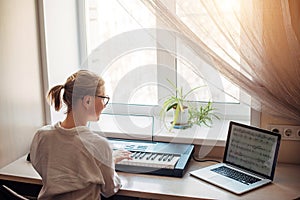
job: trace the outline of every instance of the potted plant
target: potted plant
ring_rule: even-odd
[[[214,117],[218,118],[218,116],[212,113],[214,109],[211,102],[208,102],[206,106],[201,106],[197,107],[193,106],[187,101],[187,97],[191,94],[196,90],[200,88],[201,86],[193,88],[184,94],[182,86],[179,88],[173,83],[169,80],[167,80],[176,92],[175,95],[172,95],[165,100],[162,106],[160,113],[161,118],[165,121],[166,114],[169,110],[173,109],[173,120],[170,122],[171,124],[170,130],[174,128],[174,127],[179,128],[186,128],[190,127],[194,124],[200,125],[204,124],[208,126],[212,123],[212,118]]]
[[[209,101],[206,105],[207,106],[200,106],[197,108],[189,109],[189,123],[191,124],[195,124],[200,126],[203,124],[210,127],[212,125],[213,119],[213,118],[220,119],[219,116],[212,112],[215,110],[212,106],[212,102]]]

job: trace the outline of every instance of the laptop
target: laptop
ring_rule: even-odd
[[[267,184],[273,181],[276,163],[281,139],[281,135],[267,130],[262,129],[231,121],[229,125],[229,129],[226,144],[223,160],[223,162],[206,167],[190,172],[191,175],[205,181],[220,187],[236,194],[242,194],[249,191]]]

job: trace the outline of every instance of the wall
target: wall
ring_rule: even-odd
[[[289,163],[300,164],[300,157],[298,154],[300,151],[300,141],[293,141],[285,140],[281,140],[281,143],[278,157],[278,161],[284,163]],[[300,124],[300,122],[297,124],[290,122],[286,120],[277,118],[270,115],[266,112],[262,112],[261,119],[261,127],[267,129],[267,126],[270,124],[285,125],[295,125],[299,126]]]
[[[36,0],[30,0],[23,1],[17,0],[0,0],[0,75],[1,73],[0,83],[0,168],[18,158],[28,152],[31,141],[35,131],[39,127],[43,124],[43,97],[42,93],[40,65],[39,46],[37,22]]]

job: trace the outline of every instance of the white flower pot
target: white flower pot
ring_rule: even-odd
[[[186,125],[188,123],[189,115],[188,111],[188,107],[185,107],[183,112],[180,111],[179,114],[178,118],[176,122],[176,125]],[[176,109],[173,109],[173,120],[175,116]]]

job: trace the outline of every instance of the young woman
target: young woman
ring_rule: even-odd
[[[87,70],[80,70],[69,77],[64,85],[58,85],[53,87],[48,93],[47,98],[50,105],[54,105],[55,110],[58,111],[62,108],[63,102],[66,106],[66,118],[61,122],[43,127],[36,132],[31,145],[30,154],[30,158],[33,166],[42,178],[43,186],[39,194],[38,199],[72,200],[81,199],[98,200],[101,198],[100,194],[106,197],[111,196],[116,193],[121,186],[120,180],[114,168],[116,162],[126,159],[130,159],[130,153],[125,151],[119,151],[113,155],[112,149],[106,139],[94,133],[86,126],[89,121],[98,121],[101,112],[105,107],[109,101],[109,97],[105,95],[105,89],[103,79],[97,75]]]

